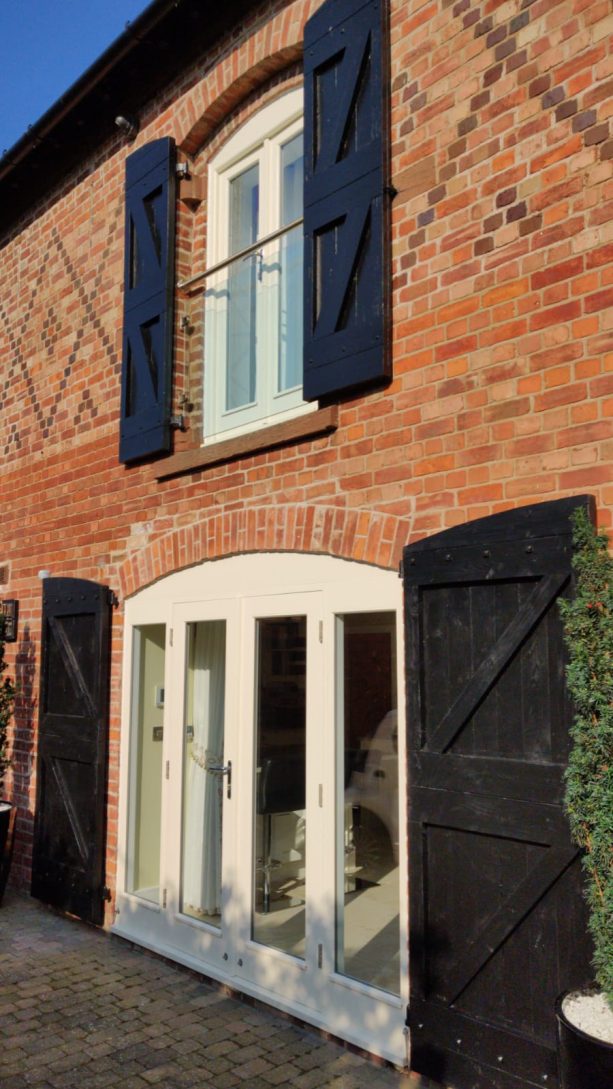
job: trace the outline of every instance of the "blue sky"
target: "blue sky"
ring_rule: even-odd
[[[14,144],[47,110],[124,30],[126,22],[134,20],[149,4],[149,0],[0,0],[0,155]]]

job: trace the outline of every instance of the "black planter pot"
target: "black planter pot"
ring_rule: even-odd
[[[12,851],[12,844],[14,824],[14,807],[0,799],[0,905],[8,877]]]
[[[613,1044],[598,1039],[589,1035],[574,1025],[563,1012],[562,1004],[567,995],[563,994],[557,999],[555,1009],[557,1021],[558,1054],[560,1089],[610,1089],[613,1085]]]

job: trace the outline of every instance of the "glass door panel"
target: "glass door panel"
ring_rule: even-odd
[[[251,937],[257,942],[301,958],[305,952],[306,775],[306,616],[286,616],[256,620],[255,742],[253,903]]]
[[[337,852],[336,971],[342,974],[398,995],[400,988],[400,917],[398,852],[399,828],[398,770],[398,725],[396,679],[396,618],[394,612],[344,614],[337,617],[337,761],[340,773],[337,788]]]
[[[230,772],[225,769],[224,756],[226,645],[226,624],[224,620],[211,620],[187,624],[185,715],[183,734],[183,776],[182,897],[182,913],[217,927],[221,926],[222,898],[222,857],[223,801]]]
[[[162,764],[164,709],[165,624],[149,624],[134,629],[131,729],[130,784],[128,819],[127,891],[151,903],[159,904],[162,785]]]

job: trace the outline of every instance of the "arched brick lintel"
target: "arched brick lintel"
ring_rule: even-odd
[[[180,129],[176,134],[177,147],[189,156],[195,156],[205,141],[218,126],[222,124],[236,107],[250,94],[280,72],[302,59],[302,41],[285,47],[259,60],[251,67],[239,75],[221,92],[212,96],[208,104],[204,105],[197,120],[187,122],[187,132]],[[192,114],[196,108],[195,103],[188,103],[187,107]]]
[[[294,0],[291,4],[281,6],[278,11],[263,23],[258,22],[249,37],[237,44],[229,55],[221,59],[201,81],[185,95],[180,105],[175,130],[176,145],[187,155],[194,156],[211,133],[245,97],[276,74],[302,58],[304,27],[306,21],[320,5],[323,0]]]
[[[202,521],[178,529],[147,544],[144,548],[128,557],[119,570],[119,584],[122,598],[131,596],[148,585],[176,571],[206,561],[244,553],[282,551],[322,554],[370,564],[386,569],[397,569],[403,547],[410,539],[410,520],[387,514],[326,506],[302,506],[280,505],[250,508],[228,512],[215,512]]]

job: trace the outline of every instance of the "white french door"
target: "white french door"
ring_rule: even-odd
[[[122,769],[123,887],[117,898],[116,931],[396,1062],[405,1062],[404,1011],[406,1003],[406,846],[400,800],[404,797],[399,580],[387,573],[326,557],[266,556],[236,558],[172,576],[128,604],[130,636],[126,650],[126,687]]]

